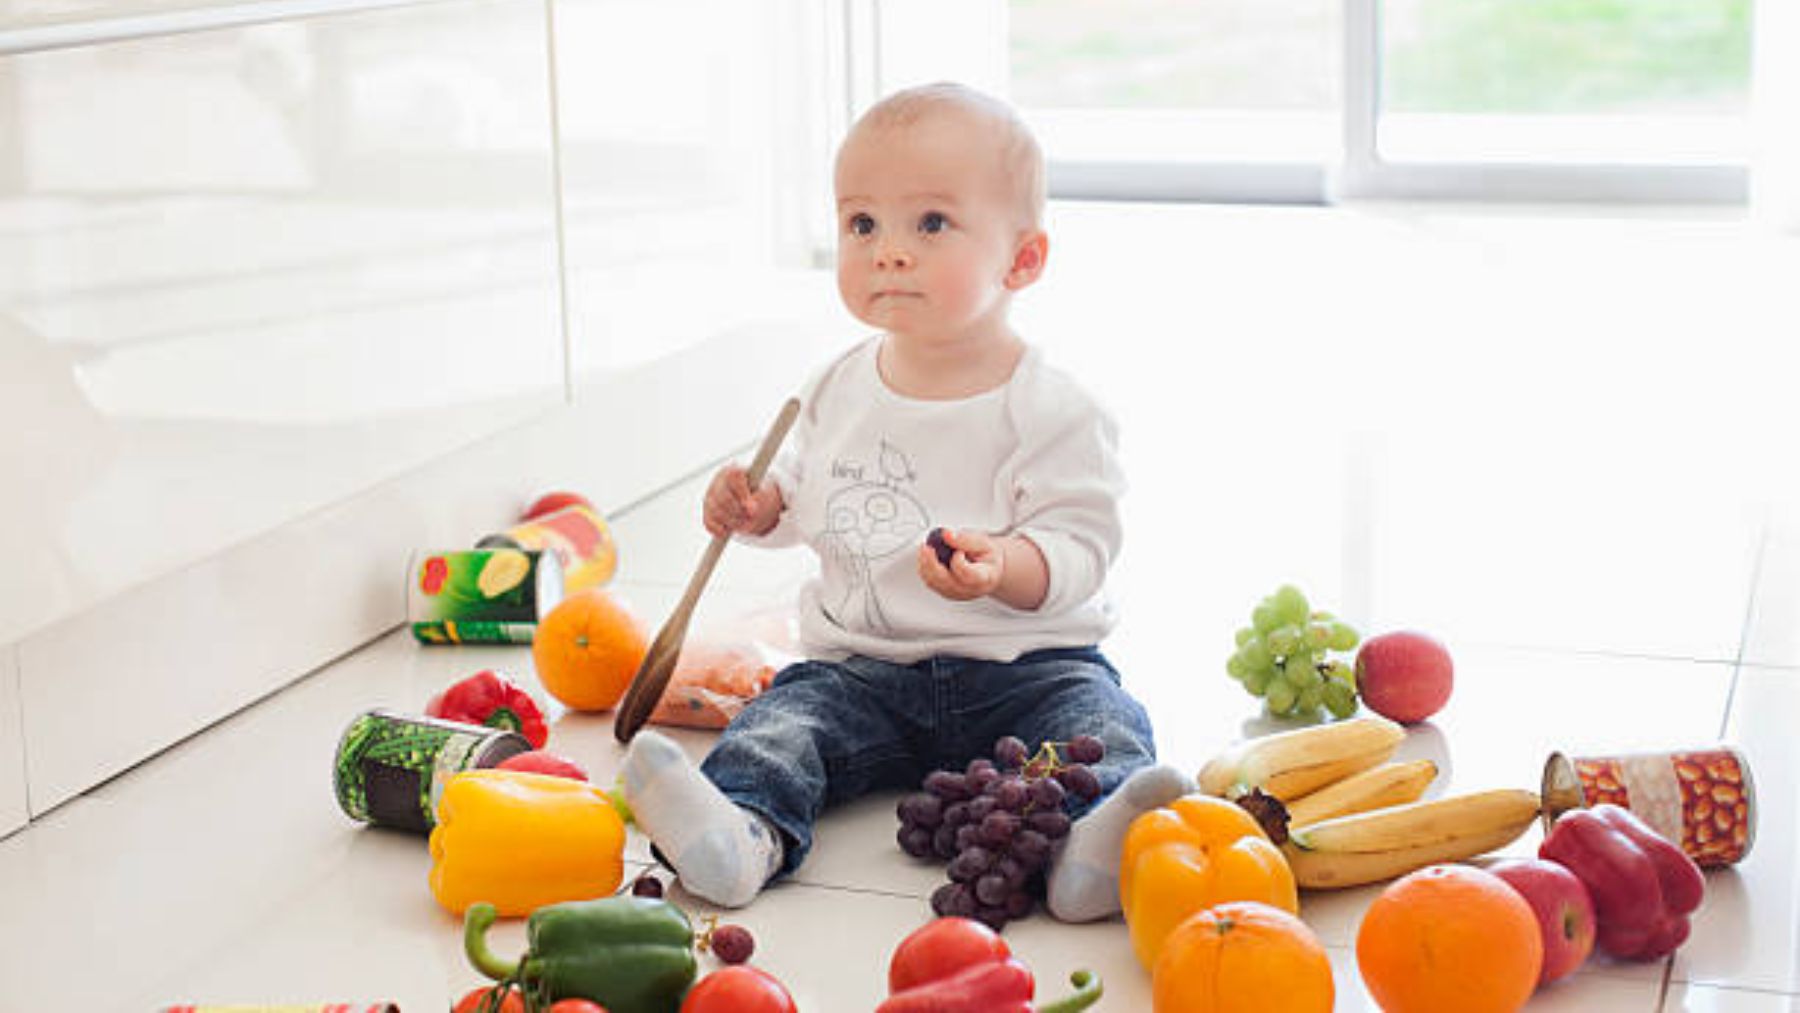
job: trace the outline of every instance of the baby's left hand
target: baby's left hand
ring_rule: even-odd
[[[1004,575],[1004,555],[999,541],[980,531],[941,529],[944,540],[955,551],[948,564],[940,563],[937,553],[928,541],[919,546],[917,558],[917,568],[922,581],[941,596],[954,601],[966,601],[986,597],[998,588]]]

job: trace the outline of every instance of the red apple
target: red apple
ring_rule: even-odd
[[[1401,723],[1418,723],[1438,712],[1448,700],[1453,687],[1453,664],[1449,653],[1441,643],[1426,634],[1409,631],[1397,631],[1370,637],[1359,649],[1355,663],[1357,689],[1364,703],[1378,714]]]
[[[1528,902],[1537,918],[1543,941],[1543,961],[1539,984],[1544,985],[1570,974],[1585,961],[1594,948],[1596,939],[1595,911],[1588,889],[1569,869],[1554,861],[1537,858],[1503,860],[1488,866],[1488,870],[1506,882]]]
[[[520,517],[521,521],[526,521],[576,505],[585,506],[592,510],[593,505],[587,498],[578,493],[567,491],[552,491],[544,494],[532,501]]]

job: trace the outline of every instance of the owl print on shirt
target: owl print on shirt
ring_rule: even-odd
[[[829,480],[836,486],[825,499],[825,528],[820,547],[823,566],[836,568],[843,574],[841,600],[824,603],[836,622],[850,627],[893,632],[880,601],[872,571],[872,562],[915,547],[932,524],[924,507],[908,490],[917,478],[907,453],[884,439],[880,443],[872,475],[865,463],[843,459],[833,460]]]

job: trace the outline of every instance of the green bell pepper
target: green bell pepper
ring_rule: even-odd
[[[465,950],[473,966],[493,979],[518,982],[535,1007],[566,998],[591,999],[614,1013],[675,1013],[696,973],[692,928],[683,911],[664,900],[631,896],[610,897],[545,905],[532,912],[527,921],[527,953],[510,963],[497,957],[487,948],[486,933],[497,915],[492,904],[476,903],[466,911],[464,931]]]

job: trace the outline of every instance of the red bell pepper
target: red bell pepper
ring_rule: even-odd
[[[898,946],[890,962],[889,979],[890,997],[879,1006],[876,1013],[1074,1013],[1090,1006],[1102,996],[1101,979],[1084,969],[1070,976],[1077,993],[1038,1007],[1031,1004],[1036,985],[1029,968],[1012,956],[1009,948],[998,934],[981,922],[955,917],[939,917],[909,935]]]
[[[530,694],[510,680],[490,670],[484,670],[461,680],[430,699],[424,710],[428,716],[466,723],[490,726],[520,732],[534,749],[541,749],[547,742],[548,730],[542,710]]]
[[[1704,882],[1698,866],[1680,848],[1659,835],[1629,810],[1610,803],[1571,811],[1559,817],[1541,845],[1538,855],[1566,866],[1589,890],[1596,913],[1598,948],[1614,957],[1630,960],[1652,960],[1668,955],[1681,945],[1690,933],[1688,914],[1698,907],[1704,895]]]

